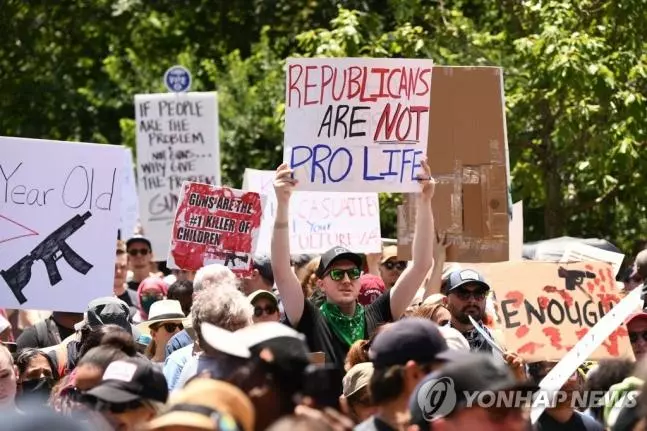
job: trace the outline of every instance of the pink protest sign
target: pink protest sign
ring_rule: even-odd
[[[260,194],[205,184],[186,182],[183,184],[173,227],[168,262],[169,267],[195,271],[203,266],[214,263],[225,265],[238,275],[247,275],[251,270],[252,258],[258,237],[262,215],[262,200]]]

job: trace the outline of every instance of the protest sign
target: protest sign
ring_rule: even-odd
[[[523,212],[523,202],[520,201],[513,204],[512,211],[512,218],[509,225],[509,261],[519,261],[523,260],[523,241],[524,237]]]
[[[121,172],[121,210],[119,227],[121,235],[121,239],[128,239],[134,234],[139,218],[139,210],[136,183],[134,175],[134,166],[131,149],[124,147],[124,157],[123,166]]]
[[[285,146],[284,160],[295,170],[298,190],[338,192],[418,192],[420,187],[415,177],[421,173],[420,162],[426,155],[429,120],[430,93],[433,61],[429,60],[403,59],[341,58],[291,58],[287,60],[286,85]]]
[[[145,235],[151,240],[154,255],[158,257],[165,256],[168,252],[168,242],[180,190],[184,181],[189,181],[216,185],[220,185],[220,167],[217,98],[216,92],[202,93],[188,93],[151,94],[135,95],[135,103],[137,135],[137,164],[140,216]]]
[[[568,244],[560,261],[563,262],[591,261],[606,262],[611,264],[614,269],[614,276],[616,276],[620,270],[624,259],[624,255],[620,253],[616,253],[612,251],[605,250],[582,243],[576,242],[572,242],[574,243]]]
[[[502,69],[493,67],[434,67],[432,77],[429,135],[427,151],[431,173],[437,182],[432,205],[437,231],[447,235],[448,246],[447,261],[464,262],[499,262],[508,260],[509,248],[509,168]],[[401,220],[409,224],[402,231],[413,233],[415,225],[411,221],[416,219],[411,213]],[[410,256],[410,244],[399,247],[399,256]],[[408,205],[408,200],[414,195],[405,195],[404,209],[414,209],[416,205]]]
[[[74,143],[5,137],[0,137],[0,245],[0,307],[81,312],[85,310],[89,301],[97,297],[112,295],[116,240],[120,217],[120,184],[124,158],[123,149],[117,146]]]
[[[291,195],[289,216],[290,250],[292,254],[322,253],[335,246],[343,246],[358,253],[381,253],[381,241],[378,193],[336,193],[314,192],[295,192]],[[257,192],[267,198],[264,208],[257,254],[270,254],[271,235],[276,214],[276,199],[273,187],[274,172],[246,169],[244,174],[243,189]]]
[[[609,264],[596,262],[586,262],[565,264],[561,263],[527,262],[506,262],[479,267],[490,286],[494,289],[498,303],[498,313],[507,348],[517,353],[528,362],[559,360],[622,299],[615,285],[613,270]],[[614,331],[591,356],[591,360],[625,357],[632,354],[627,331],[622,325]]]
[[[204,184],[185,182],[182,187],[173,227],[167,264],[171,268],[178,268],[191,271],[195,271],[206,265],[216,263],[226,266],[239,275],[248,275],[251,271],[252,257],[257,243],[262,215],[263,198],[256,192],[247,192]]]

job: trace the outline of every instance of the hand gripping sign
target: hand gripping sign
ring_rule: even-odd
[[[169,267],[195,271],[208,264],[217,263],[226,266],[239,275],[247,275],[251,269],[253,255],[258,237],[262,215],[262,200],[260,194],[186,181],[183,185],[173,226],[168,263]]]

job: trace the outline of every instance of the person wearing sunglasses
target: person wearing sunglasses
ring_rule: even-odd
[[[444,301],[447,308],[451,315],[448,325],[456,329],[467,339],[471,351],[493,353],[493,349],[471,323],[470,317],[480,325],[482,329],[494,339],[491,332],[483,323],[485,317],[486,301],[490,288],[480,273],[471,269],[462,269],[451,272],[447,281],[447,295]]]
[[[150,331],[151,341],[148,345],[146,352],[146,356],[153,362],[158,363],[164,363],[166,354],[166,345],[170,339],[177,333],[184,329],[183,322],[185,318],[180,302],[176,300],[163,299],[153,303],[151,307],[148,320],[139,324],[138,329],[143,333]]]
[[[630,341],[634,355],[637,361],[644,357],[647,352],[647,312],[643,310],[632,315],[627,319],[626,324],[628,331]]]
[[[280,322],[280,315],[278,303],[278,298],[272,292],[265,290],[257,290],[247,297],[254,308],[253,321],[254,323],[267,322]]]
[[[152,246],[150,240],[140,235],[136,235],[127,240],[126,249],[128,256],[128,263],[129,275],[127,283],[129,289],[137,291],[138,288],[141,282],[146,278],[154,275],[151,271],[151,264],[153,256],[152,251]]]
[[[276,214],[271,245],[271,263],[276,284],[281,297],[287,320],[291,326],[305,335],[311,352],[324,352],[326,361],[343,370],[346,356],[351,345],[356,341],[370,338],[380,324],[399,319],[405,311],[419,287],[423,282],[433,263],[433,252],[434,242],[432,236],[435,231],[431,206],[435,186],[426,159],[419,162],[423,172],[418,177],[422,192],[417,197],[417,213],[414,239],[412,249],[414,262],[406,268],[390,291],[385,292],[369,305],[363,306],[357,302],[361,285],[360,279],[363,262],[362,257],[340,245],[333,247],[322,255],[315,273],[317,288],[327,297],[319,307],[305,298],[300,282],[292,269],[290,256],[289,201],[296,182],[288,165],[283,163],[277,170],[274,185],[277,201]]]
[[[392,245],[384,247],[379,268],[380,275],[387,288],[392,288],[404,270],[407,266],[407,261],[402,261],[397,259],[397,246]]]

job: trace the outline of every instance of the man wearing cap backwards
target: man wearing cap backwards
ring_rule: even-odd
[[[431,205],[435,183],[431,178],[428,164],[424,160],[420,162],[424,172],[420,177],[421,189],[417,212],[415,234],[412,250],[413,262],[404,272],[390,292],[386,292],[370,305],[365,307],[358,304],[362,260],[360,256],[342,247],[334,247],[323,254],[316,275],[318,279],[317,284],[326,296],[326,301],[319,309],[305,298],[299,281],[291,268],[288,222],[289,202],[296,180],[292,178],[292,171],[287,164],[282,164],[277,170],[274,185],[277,201],[277,209],[271,247],[272,266],[276,284],[280,292],[287,319],[294,328],[306,335],[311,352],[324,351],[327,361],[343,369],[345,357],[350,347],[355,341],[368,338],[381,323],[397,319],[402,315],[433,264],[434,226]]]

